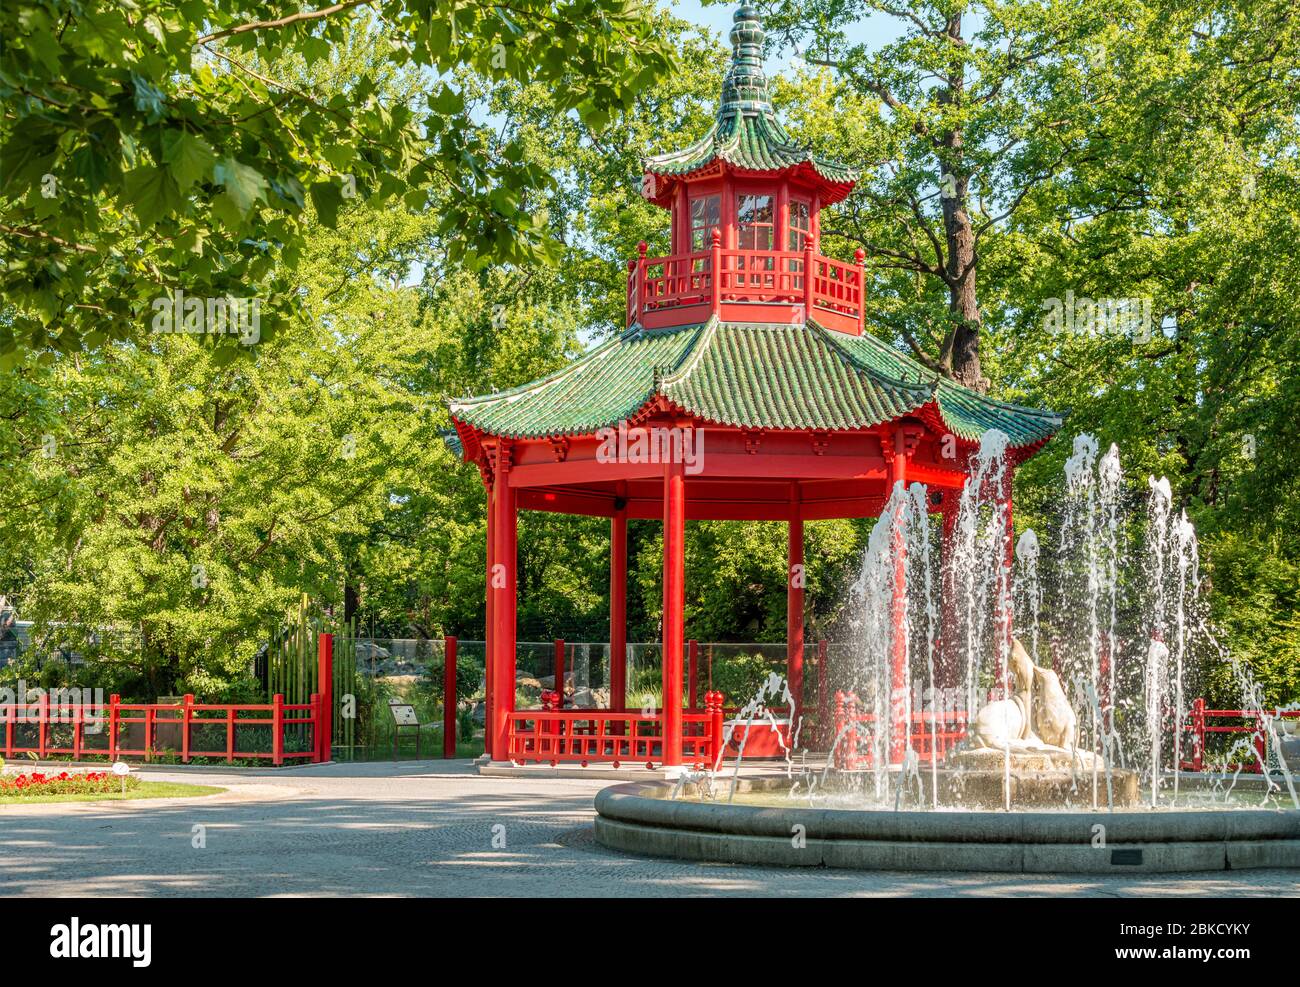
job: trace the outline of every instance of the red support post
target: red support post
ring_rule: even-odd
[[[1197,698],[1193,704],[1193,727],[1196,738],[1196,744],[1193,759],[1193,768],[1198,772],[1204,770],[1204,763],[1206,723],[1206,704],[1204,698]]]
[[[559,704],[558,708],[562,709],[564,705],[566,668],[565,663],[566,656],[564,639],[554,639],[554,690],[559,696]]]
[[[145,731],[144,758],[146,762],[152,760],[153,745],[155,734],[155,706],[152,704],[148,704],[145,710]]]
[[[663,703],[662,762],[665,767],[679,767],[682,763],[682,667],[684,644],[684,540],[685,518],[685,479],[683,462],[677,456],[677,461],[667,464],[664,475],[664,524],[662,666]]]
[[[283,712],[284,698],[282,694],[275,694],[273,698],[272,721],[272,763],[277,766],[283,764]]]
[[[495,596],[491,649],[494,666],[494,690],[492,718],[489,728],[492,734],[492,758],[495,762],[508,760],[510,717],[515,701],[516,627],[516,554],[517,520],[515,490],[508,483],[511,449],[502,441],[495,448],[493,512],[493,532],[497,546],[492,585]]]
[[[333,715],[334,709],[333,678],[334,635],[329,633],[318,633],[318,688],[319,698],[314,729],[318,762],[330,762],[332,757]]]
[[[233,763],[235,747],[235,725],[236,719],[234,706],[231,706],[227,708],[227,745],[226,758],[228,763]]]
[[[890,763],[902,763],[908,743],[909,727],[907,610],[906,575],[907,562],[905,537],[899,525],[895,531],[893,542],[894,560],[894,587],[891,618],[892,626],[889,744]],[[895,427],[888,441],[892,440],[894,447],[890,480],[890,496],[901,486],[905,488],[907,481],[907,441],[904,427]]]
[[[638,255],[635,276],[636,308],[635,319],[640,320],[644,319],[646,295],[646,258],[648,247],[647,243],[643,240],[638,243],[637,249]]]
[[[495,592],[492,585],[496,554],[494,531],[493,483],[489,482],[487,486],[486,551],[485,555],[486,567],[485,589],[486,599],[484,692],[484,753],[491,755],[493,731],[493,704],[495,673],[492,646],[492,642],[495,632]]]
[[[687,650],[688,657],[687,678],[687,707],[693,710],[698,708],[698,642],[694,639],[689,639]]]
[[[814,290],[815,262],[814,243],[812,238],[805,238],[804,250],[804,296],[805,320],[812,319],[815,297]]]
[[[828,672],[827,665],[828,643],[824,638],[818,641],[818,730],[822,744],[828,744],[833,737],[827,738],[827,729],[829,717],[828,692]]]
[[[456,715],[458,703],[457,684],[457,637],[447,635],[444,639],[444,717],[443,721],[444,743],[444,759],[452,759],[456,757],[457,741],[457,719]]]
[[[854,260],[858,271],[859,299],[857,318],[858,324],[858,335],[863,335],[865,330],[866,289],[865,274],[865,251],[859,247],[854,254]]]
[[[182,713],[182,733],[181,737],[182,749],[182,763],[189,763],[191,742],[190,728],[195,698],[193,694],[185,694],[183,698]]]
[[[800,509],[798,484],[792,484],[790,511],[788,526],[787,613],[787,683],[793,700],[790,712],[791,736],[802,712],[804,671],[804,591],[805,579],[803,522]]]
[[[49,699],[48,692],[42,691],[38,712],[38,757],[43,759],[46,753],[49,717]]]
[[[73,754],[74,760],[80,760],[82,747],[82,738],[83,706],[79,704],[72,707],[73,713]]]
[[[627,655],[626,645],[627,553],[627,511],[625,506],[618,509],[611,519],[610,625],[610,668],[609,677],[610,693],[609,706],[611,710],[621,712],[626,709],[626,677]]]
[[[834,745],[833,752],[834,763],[840,768],[847,768],[847,755],[842,744],[838,742],[845,724],[846,709],[845,704],[845,694],[838,690],[835,694],[835,706],[833,726],[833,731],[829,742]]]
[[[724,722],[723,711],[724,697],[721,692],[710,690],[705,694],[705,708],[709,716],[709,726],[713,756],[712,768],[716,770],[725,753],[726,741],[724,734]]]
[[[110,694],[109,703],[109,727],[108,748],[110,761],[115,762],[117,758],[120,695],[116,694]]]
[[[722,273],[722,250],[721,231],[717,228],[713,229],[711,239],[711,260],[710,275],[711,297],[711,313],[716,316],[720,314],[721,304]]]
[[[14,734],[15,724],[18,713],[18,708],[16,704],[9,704],[4,707],[5,739],[5,747],[4,754],[7,759],[11,759],[14,742]]]

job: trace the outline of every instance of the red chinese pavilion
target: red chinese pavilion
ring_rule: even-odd
[[[671,255],[648,258],[644,242],[628,266],[626,330],[555,374],[507,391],[455,401],[449,406],[466,460],[479,466],[487,492],[488,749],[493,760],[649,760],[667,767],[698,761],[707,717],[683,706],[685,522],[690,518],[786,522],[790,572],[802,572],[804,521],[878,516],[895,483],[924,482],[935,512],[950,520],[967,475],[966,460],[987,428],[1007,433],[1013,467],[1037,451],[1062,424],[1054,413],[1001,403],[939,377],[871,333],[862,252],[848,264],[821,255],[819,211],[850,194],[857,176],[795,144],[775,117],[760,62],[764,32],[755,11],[741,7],[730,35],[733,49],[715,122],[699,142],[646,161],[642,192],[671,215]],[[516,633],[516,523],[520,509],[610,517],[610,709],[580,711],[515,711]],[[663,710],[650,715],[626,712],[627,519],[661,519],[664,525],[662,667]],[[802,701],[804,666],[803,580],[788,581],[788,680],[797,707]],[[539,759],[536,736],[569,737],[549,743]]]

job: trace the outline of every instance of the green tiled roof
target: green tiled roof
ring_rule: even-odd
[[[944,425],[960,438],[975,441],[987,430],[995,428],[1007,433],[1014,447],[1030,446],[1050,438],[1063,425],[1063,417],[1056,413],[994,400],[940,376],[937,380],[935,398]],[[906,380],[936,380],[935,375],[921,364],[873,335],[853,336],[835,334],[835,340],[858,365]]]
[[[737,11],[731,35],[734,53],[723,83],[722,94],[715,123],[703,138],[683,150],[649,158],[644,166],[647,172],[664,176],[678,176],[693,173],[720,160],[742,169],[757,171],[780,171],[806,165],[830,185],[839,186],[832,200],[847,194],[857,176],[853,169],[820,158],[793,141],[776,118],[769,96],[761,62],[761,52],[764,33],[758,15],[751,8],[743,7]]]
[[[662,382],[660,392],[679,406],[710,421],[725,425],[782,429],[845,429],[871,426],[903,416],[930,398],[933,382],[904,382],[870,368],[857,368],[836,349],[825,330],[815,326],[730,324],[712,322],[707,326],[698,346],[677,372]]]
[[[872,336],[855,337],[827,330],[813,321],[803,326],[712,322],[671,330],[633,330],[597,348],[556,374],[516,389],[453,402],[450,411],[459,428],[510,438],[534,438],[588,433],[629,419],[658,394],[683,410],[715,424],[747,428],[829,430],[864,428],[913,414],[940,416],[940,425],[973,442],[989,427],[1006,431],[1015,447],[1033,446],[1051,436],[1062,423],[1058,415],[994,401],[934,375],[913,360]]]

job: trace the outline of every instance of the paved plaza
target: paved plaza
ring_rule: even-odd
[[[593,795],[610,781],[480,777],[467,762],[425,761],[234,771],[144,768],[143,777],[227,786],[228,793],[199,800],[0,807],[0,894],[54,896],[281,896],[285,895],[578,896],[1025,896],[1276,896],[1298,894],[1300,879],[1294,871],[1217,872],[1197,875],[1110,877],[892,873],[741,867],[636,858],[601,848],[592,838]]]

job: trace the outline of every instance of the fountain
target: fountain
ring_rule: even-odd
[[[990,430],[973,461],[941,559],[925,486],[897,484],[870,537],[850,601],[853,666],[845,669],[835,729],[820,731],[829,749],[814,767],[790,745],[779,774],[741,773],[743,757],[672,786],[647,783],[605,789],[597,799],[597,837],[624,850],[711,860],[873,868],[1064,872],[1180,871],[1269,866],[1300,867],[1300,801],[1280,743],[1272,743],[1276,781],[1259,751],[1278,728],[1248,670],[1222,651],[1203,610],[1195,530],[1164,479],[1150,478],[1145,516],[1127,505],[1118,448],[1102,453],[1092,435],[1078,435],[1066,464],[1056,552],[1043,554],[1039,534],[1027,528],[1012,547],[1006,436]],[[1204,661],[1227,661],[1240,691],[1240,706],[1262,732],[1216,752],[1194,748],[1201,740],[1188,734],[1189,703]],[[768,703],[789,692],[778,675],[740,716],[748,733],[769,728]],[[1241,768],[1253,760],[1261,770],[1249,783]],[[1221,769],[1188,773],[1188,764]]]

